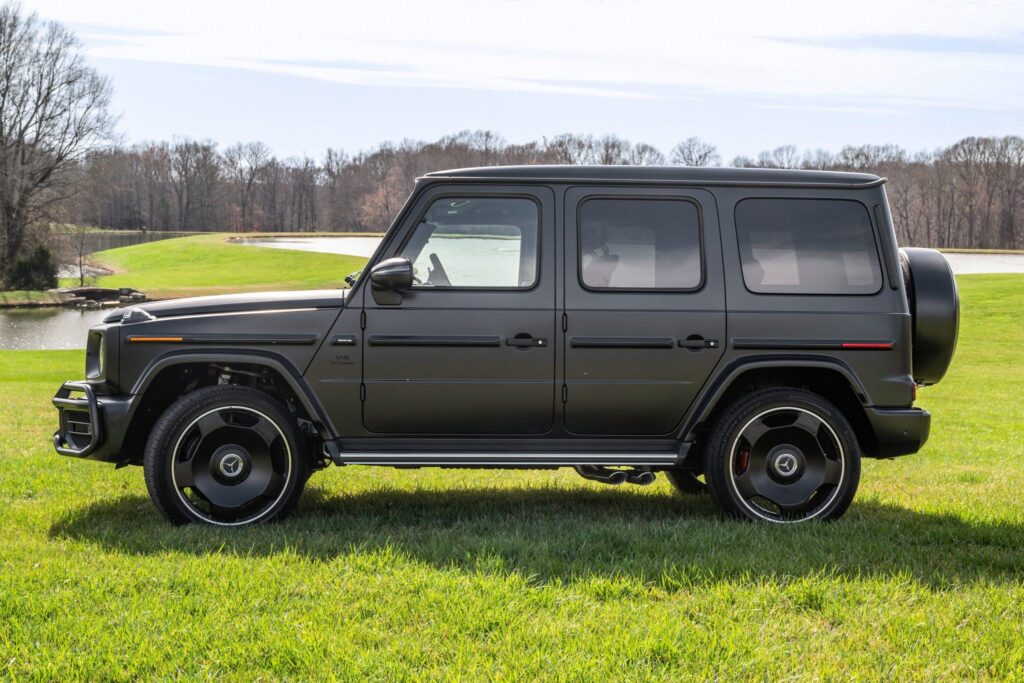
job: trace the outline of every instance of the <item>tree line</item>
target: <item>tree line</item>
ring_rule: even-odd
[[[465,131],[430,142],[405,140],[351,155],[330,147],[321,158],[279,158],[262,142],[239,143],[220,150],[214,142],[185,139],[104,149],[80,163],[77,196],[66,207],[66,221],[108,228],[198,231],[377,231],[387,228],[421,174],[447,168],[512,164],[608,164],[718,166],[723,162],[714,145],[691,136],[666,154],[650,144],[631,142],[619,137],[566,134],[525,144],[510,144],[491,131]],[[727,165],[743,167],[861,171],[888,176],[887,189],[901,244],[940,247],[1020,249],[1024,235],[1024,138],[1008,137],[969,137],[932,152],[911,153],[895,145],[848,146],[835,153],[821,150],[801,152],[794,146],[783,146],[752,157],[735,157]]]

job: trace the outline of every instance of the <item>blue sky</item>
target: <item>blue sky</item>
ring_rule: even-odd
[[[968,135],[1024,134],[1024,3],[1002,1],[945,2],[933,0],[833,2],[631,2],[611,0],[432,0],[428,2],[244,2],[180,0],[176,2],[24,0],[24,8],[70,25],[81,37],[95,66],[112,78],[121,133],[128,142],[186,136],[222,143],[263,139],[280,155],[321,155],[329,145],[357,152],[384,140],[431,139],[463,129],[492,129],[515,143],[568,132],[617,135],[667,148],[694,134],[716,144],[726,159],[785,144],[834,150],[848,143],[896,143],[913,150],[934,148]]]

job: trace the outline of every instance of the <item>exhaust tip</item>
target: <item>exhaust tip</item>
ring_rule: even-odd
[[[644,471],[635,474],[628,478],[631,483],[642,486],[649,485],[655,481],[655,473],[648,471]]]
[[[628,477],[627,471],[618,470],[611,473],[608,477],[608,483],[615,485],[619,485],[627,481]]]

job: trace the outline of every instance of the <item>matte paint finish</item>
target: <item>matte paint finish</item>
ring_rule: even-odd
[[[779,355],[777,350],[736,349],[735,340],[763,338],[847,342],[870,341],[893,341],[893,349],[789,350],[786,354],[797,360],[803,357],[828,357],[848,367],[862,382],[867,404],[882,406],[908,406],[911,402],[910,354],[911,320],[901,277],[897,277],[897,289],[884,285],[876,294],[858,295],[754,294],[747,289],[743,280],[734,220],[736,203],[748,197],[773,197],[853,200],[862,202],[868,210],[885,199],[882,187],[860,190],[838,189],[777,189],[721,188],[715,190],[722,224],[721,232],[730,339],[723,362],[730,362],[738,358],[755,359],[759,356]],[[889,266],[885,254],[897,251],[894,233],[875,224],[878,257],[887,276]]]
[[[555,226],[554,196],[550,189],[510,185],[475,187],[437,185],[423,193],[380,254],[381,258],[396,257],[419,216],[434,200],[445,195],[529,197],[537,202],[540,210],[538,282],[531,290],[505,289],[484,290],[415,288],[401,292],[398,305],[378,304],[368,286],[361,289],[366,315],[363,349],[363,425],[368,432],[387,434],[539,435],[549,432],[554,427],[555,377]],[[526,335],[544,341],[542,346],[520,347],[509,345],[507,340]]]
[[[422,179],[368,266],[397,254],[422,209],[445,194],[531,197],[541,207],[538,285],[528,290],[405,290],[393,306],[376,299],[365,276],[351,292],[333,291],[236,295],[139,305],[155,320],[105,326],[108,343],[106,375],[95,380],[99,402],[127,402],[128,410],[108,412],[125,416],[159,369],[186,362],[265,362],[287,374],[314,415],[321,415],[340,463],[347,447],[368,462],[387,450],[415,460],[415,453],[443,453],[445,461],[487,465],[486,453],[505,454],[489,464],[516,464],[512,453],[534,453],[525,466],[539,466],[569,452],[685,454],[694,428],[737,374],[753,366],[837,368],[869,407],[872,428],[891,443],[879,446],[878,454],[912,453],[927,435],[927,414],[910,408],[910,317],[900,275],[891,271],[897,244],[890,225],[875,226],[887,286],[870,296],[759,295],[750,293],[743,284],[733,218],[735,203],[745,197],[802,197],[856,199],[870,209],[887,206],[881,178],[860,174],[728,170],[517,167],[443,172]],[[686,199],[700,206],[703,236],[703,285],[692,292],[590,291],[581,286],[578,272],[576,219],[578,203],[590,195]],[[506,341],[524,333],[546,343],[527,347],[509,345]],[[120,442],[103,444],[101,459],[117,461]],[[842,348],[849,343],[892,344],[892,348]],[[120,422],[105,431],[122,439],[125,425]],[[182,341],[128,342],[131,337]],[[750,340],[773,342],[761,348]]]
[[[300,308],[265,312],[229,312],[201,315],[171,316],[120,326],[124,346],[120,355],[120,387],[128,393],[147,372],[149,367],[160,359],[172,355],[188,363],[188,355],[209,352],[220,354],[264,354],[280,359],[300,375],[309,364],[339,312],[336,308],[312,309]],[[189,339],[189,344],[177,341],[130,342],[131,337],[158,339]]]
[[[624,187],[570,188],[565,192],[564,219],[564,275],[567,348],[564,375],[566,401],[564,411],[566,429],[573,434],[644,436],[668,434],[674,430],[722,355],[721,345],[696,350],[680,347],[678,342],[690,339],[719,340],[725,339],[725,296],[722,279],[718,223],[714,197],[707,190]],[[591,196],[630,199],[668,199],[692,201],[699,206],[703,233],[703,284],[698,291],[614,290],[587,290],[582,284],[577,246],[579,205]],[[623,342],[625,335],[650,344]],[[590,343],[583,345],[571,341],[582,338]]]

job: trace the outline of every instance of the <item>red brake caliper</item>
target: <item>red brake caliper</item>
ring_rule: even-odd
[[[735,464],[735,474],[742,474],[746,471],[749,464],[749,457],[750,453],[749,446],[743,446],[739,452]]]

